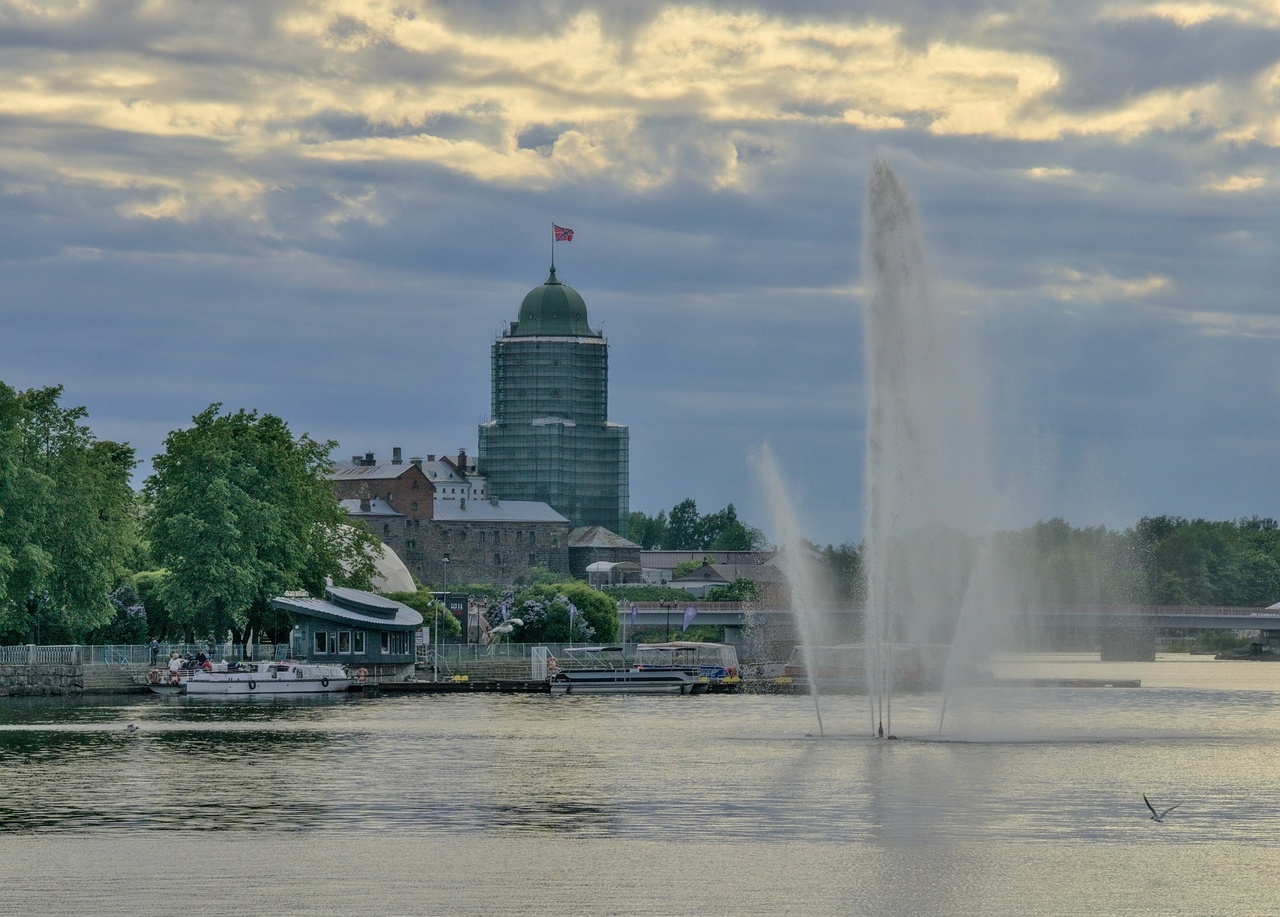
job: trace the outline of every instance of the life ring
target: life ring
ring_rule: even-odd
[[[148,673],[148,684],[159,684],[161,679],[160,677],[161,673],[158,669],[151,669]]]
[[[181,677],[180,673],[176,671],[170,671],[169,673],[168,680],[170,685],[180,685]]]
[[[329,678],[326,676],[321,678],[321,683],[322,687],[328,687],[329,683]]]
[[[560,666],[556,657],[552,656],[548,656],[547,663],[547,667],[548,671],[554,673],[560,671]]]
[[[257,685],[255,680],[251,679],[248,682],[248,687],[251,691],[256,689]]]
[[[356,675],[358,683],[363,685],[366,681],[369,672],[365,668],[361,668],[357,671]]]

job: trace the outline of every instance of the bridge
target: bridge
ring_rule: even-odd
[[[1154,636],[1160,632],[1195,632],[1207,630],[1262,631],[1267,642],[1280,642],[1280,609],[1223,606],[1117,605],[1050,605],[1027,610],[1010,621],[1011,627],[1030,627],[1052,632],[1082,632],[1099,634],[1104,658],[1145,657],[1154,653]],[[725,626],[725,641],[741,645],[748,618],[764,625],[768,633],[795,636],[793,611],[775,606],[756,608],[753,603],[688,601],[680,602],[620,602],[618,613],[624,634],[635,629],[661,629],[677,639],[683,628],[687,608],[695,609],[690,625]],[[818,619],[850,633],[863,622],[866,607],[858,605],[826,606],[817,612]]]

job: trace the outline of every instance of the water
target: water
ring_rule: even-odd
[[[143,697],[0,702],[0,913],[118,915],[186,909],[285,914],[1198,914],[1272,914],[1280,893],[1271,846],[1280,810],[1280,666],[1163,656],[1153,664],[1104,664],[1082,655],[998,659],[1003,673],[1143,679],[1137,689],[993,689],[977,714],[936,736],[937,694],[895,696],[895,743],[866,737],[866,697],[824,697],[825,739],[813,738],[810,698],[774,696],[651,697],[441,696],[237,703]],[[1163,826],[1148,820],[1142,793],[1161,806],[1183,802]],[[1020,722],[1011,734],[1003,715],[1015,709]]]

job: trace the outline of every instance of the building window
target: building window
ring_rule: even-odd
[[[536,538],[536,534],[533,530],[528,533],[528,541],[530,545],[535,544]]]
[[[517,531],[515,534],[515,542],[518,544],[523,541],[523,532]]]
[[[486,539],[486,532],[481,530],[478,534],[480,543],[483,544]]]
[[[352,633],[348,631],[340,631],[338,634],[338,654],[350,654],[352,643]]]
[[[536,566],[536,554],[530,553],[528,556],[528,565],[531,567]]]
[[[495,552],[493,556],[493,563],[496,567],[501,565],[501,555],[499,552]]]
[[[441,540],[448,543],[450,534],[448,530],[444,530],[441,534]]]
[[[419,502],[415,501],[411,503],[411,507],[413,512],[417,512],[419,507],[418,508],[418,503]]]
[[[390,653],[390,632],[381,632],[381,653],[386,654]]]
[[[458,534],[458,541],[467,541],[467,534],[466,530],[461,530]]]
[[[384,526],[384,534],[389,534],[390,528],[390,527],[389,523],[385,523]]]
[[[314,646],[313,650],[315,654],[322,655],[326,654],[328,641],[326,632],[322,631],[317,631],[314,635]]]
[[[353,636],[353,653],[357,655],[363,655],[366,651],[366,635],[364,631],[356,631]]]

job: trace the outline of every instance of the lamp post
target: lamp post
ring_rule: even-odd
[[[435,623],[433,665],[433,683],[438,681],[439,630],[439,604],[435,610]],[[443,569],[443,592],[442,601],[447,609],[448,587],[447,589],[449,555],[445,554],[442,559]]]

